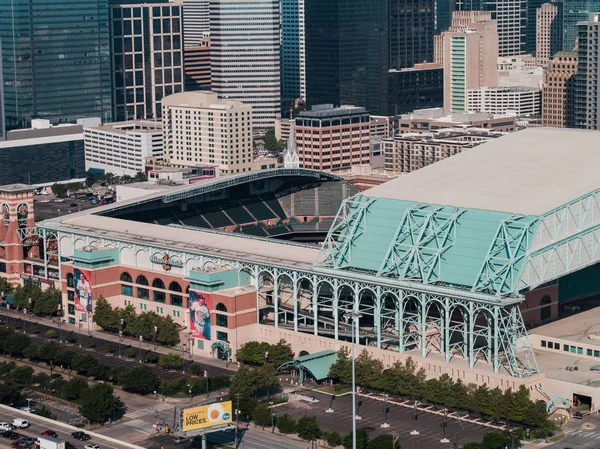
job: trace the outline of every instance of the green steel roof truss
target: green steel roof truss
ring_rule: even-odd
[[[425,204],[420,204],[407,208],[379,270],[377,274],[381,276],[390,276],[408,280],[416,280],[425,283],[440,281],[441,259],[444,253],[454,244],[456,236],[456,223],[460,216],[464,213],[466,209]]]

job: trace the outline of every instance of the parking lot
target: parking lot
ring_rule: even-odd
[[[83,210],[90,209],[98,206],[98,204],[92,204],[92,202],[88,200],[83,200],[72,198],[58,198],[52,194],[47,195],[34,195],[34,205],[36,221],[39,221],[73,213]]]

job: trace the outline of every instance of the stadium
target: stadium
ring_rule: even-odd
[[[585,131],[543,129],[521,130],[363,192],[333,174],[301,169],[266,170],[212,181],[118,203],[32,225],[32,203],[32,193],[23,186],[0,187],[0,200],[5,211],[0,259],[10,280],[42,266],[45,282],[52,282],[52,272],[60,280],[68,322],[86,321],[96,299],[103,295],[114,307],[134,306],[138,310],[170,315],[181,327],[181,335],[196,351],[223,356],[250,340],[288,341],[297,355],[347,347],[354,333],[359,345],[388,365],[411,357],[429,376],[449,375],[464,382],[504,389],[525,385],[535,397],[566,406],[576,397],[593,408],[598,399],[596,373],[590,369],[600,356],[600,347],[590,335],[572,336],[566,329],[595,314],[584,305],[593,303],[600,289],[598,270],[600,234],[600,179],[597,174],[600,158],[594,133]],[[565,366],[580,365],[577,375],[565,374]],[[352,315],[359,312],[359,326],[354,329]]]

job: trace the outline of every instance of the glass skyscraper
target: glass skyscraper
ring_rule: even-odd
[[[588,14],[596,12],[600,12],[600,0],[563,0],[563,50],[573,50],[578,36],[577,22],[588,20]]]
[[[2,46],[2,61],[4,84],[6,128],[11,129],[26,127],[30,118],[45,118],[54,123],[73,122],[78,118],[89,117],[98,117],[105,121],[111,121],[111,75],[107,0],[0,0],[0,38]]]
[[[292,107],[294,100],[306,98],[305,59],[304,0],[281,0],[281,81],[282,103],[282,116],[288,116],[290,107]]]

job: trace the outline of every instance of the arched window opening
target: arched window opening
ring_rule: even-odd
[[[123,282],[127,282],[131,283],[132,282],[132,278],[130,274],[126,272],[123,272],[120,277],[120,280]]]
[[[170,291],[181,292],[182,292],[182,289],[179,283],[178,283],[174,281],[170,283],[169,288]]]
[[[136,279],[136,284],[140,285],[149,286],[148,281],[146,277],[142,275],[138,275]]]
[[[541,308],[540,309],[540,317],[542,321],[551,318],[552,312],[550,302],[551,304],[551,300],[550,296],[546,295],[541,299],[540,304]]]
[[[163,281],[159,278],[155,278],[152,283],[152,287],[160,289],[165,289],[165,285]]]
[[[218,311],[227,312],[227,307],[222,303],[218,303],[216,307],[217,312]]]

